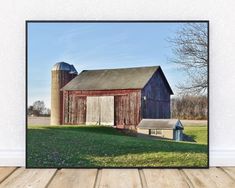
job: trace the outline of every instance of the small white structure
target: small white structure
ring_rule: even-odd
[[[179,141],[183,140],[183,130],[184,128],[180,120],[176,119],[142,119],[140,123],[138,124],[137,128],[137,132],[139,133],[153,135],[174,140]]]

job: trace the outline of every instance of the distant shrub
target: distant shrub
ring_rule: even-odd
[[[171,101],[171,114],[172,118],[185,119],[191,119],[198,120],[207,119],[207,114],[208,104],[207,97],[205,96],[194,96],[186,95],[186,96],[174,98]]]

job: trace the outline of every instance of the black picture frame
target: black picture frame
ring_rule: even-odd
[[[209,52],[210,45],[209,34],[209,20],[26,20],[25,23],[25,58],[26,62],[25,71],[26,72],[25,79],[25,102],[25,133],[26,131],[25,140],[26,151],[25,154],[25,164],[26,168],[35,169],[43,168],[46,169],[53,169],[55,168],[62,169],[60,168],[79,169],[132,169],[148,168],[151,169],[209,169],[210,159],[209,147],[210,149],[209,132],[210,129],[209,116],[210,107],[209,102],[210,95],[209,88],[209,61],[210,63],[209,57],[210,59]],[[198,167],[179,166],[163,167],[147,167],[143,166],[131,167],[106,167],[108,166],[102,167],[66,167],[68,166],[60,167],[46,167],[42,166],[34,167],[30,167],[27,162],[27,150],[28,152],[27,145],[28,141],[27,137],[28,121],[27,115],[28,101],[28,24],[31,23],[190,23],[205,23],[207,24],[208,38],[208,43],[207,54],[208,58],[207,77],[208,84],[207,95],[207,102],[208,106],[207,115],[208,119],[207,120],[207,128],[208,126],[207,133],[207,165],[203,167],[198,166]]]

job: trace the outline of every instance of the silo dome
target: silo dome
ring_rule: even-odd
[[[63,62],[59,62],[57,63],[53,66],[52,71],[60,71],[58,70],[65,71],[71,71],[71,65],[67,63]]]

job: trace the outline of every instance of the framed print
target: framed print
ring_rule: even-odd
[[[27,87],[26,112],[26,168],[151,168],[208,168],[209,160],[209,116],[209,21],[197,20],[179,21],[68,21],[33,21],[26,21],[26,83]]]

